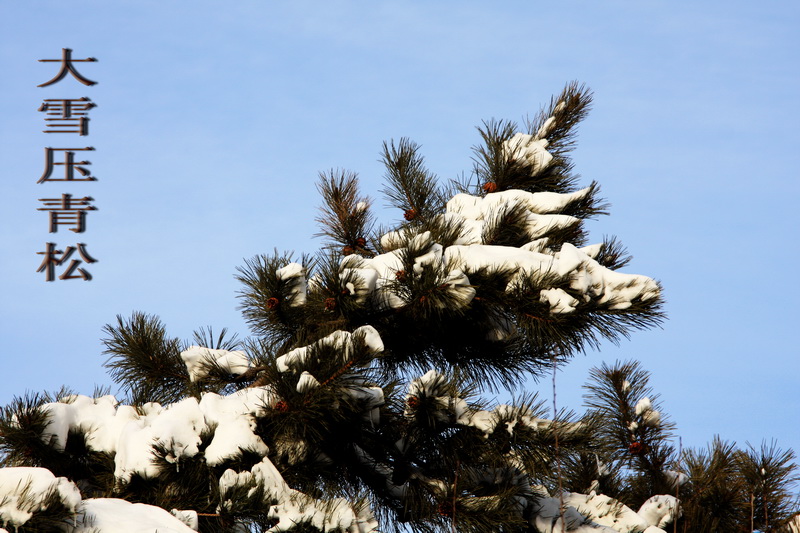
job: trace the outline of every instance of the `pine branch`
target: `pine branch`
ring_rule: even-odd
[[[193,341],[195,345],[213,349],[235,350],[239,349],[241,342],[235,333],[227,338],[228,329],[223,327],[219,334],[215,339],[212,326],[207,327],[203,327],[193,332]]]
[[[793,461],[795,457],[793,450],[781,450],[774,441],[768,443],[764,441],[758,450],[748,443],[747,448],[736,454],[737,465],[744,484],[744,491],[751,496],[754,510],[754,524],[757,529],[763,531],[779,531],[786,526],[794,514],[798,512],[797,502],[794,501],[789,488],[800,479],[797,465]]]
[[[444,204],[444,199],[437,188],[435,176],[426,169],[423,158],[419,153],[420,146],[406,138],[402,138],[396,147],[393,141],[383,144],[383,151],[382,158],[387,170],[386,175],[387,185],[381,190],[392,206],[401,209],[404,213],[404,218],[413,225],[417,225],[419,221],[429,220],[435,215],[439,213]]]
[[[520,247],[532,241],[532,237],[528,231],[529,223],[529,212],[527,208],[520,204],[513,204],[509,206],[504,206],[491,217],[485,224],[482,236],[482,242],[487,245]]]
[[[529,133],[540,139],[548,139],[548,150],[555,155],[562,157],[576,145],[576,126],[589,114],[593,97],[591,92],[585,85],[575,81],[569,82],[558,96],[552,98],[548,107],[541,110],[535,119],[527,124]]]
[[[595,259],[600,264],[605,267],[615,271],[625,267],[632,259],[627,250],[615,237],[604,237],[601,247]]]
[[[245,320],[254,332],[279,345],[291,345],[302,328],[302,324],[306,322],[304,308],[293,301],[297,283],[294,278],[286,279],[279,275],[279,270],[292,262],[292,254],[280,254],[276,251],[271,255],[260,255],[245,261],[245,265],[237,268],[236,279],[244,285],[238,295]],[[308,275],[313,265],[307,256],[302,256],[301,263]]]
[[[573,166],[568,156],[569,151],[574,147],[577,124],[585,118],[589,111],[592,97],[590,92],[583,86],[574,82],[567,85],[559,96],[552,99],[549,107],[542,110],[534,120],[527,123],[529,134],[524,138],[516,136],[517,126],[514,122],[494,121],[484,122],[479,131],[483,141],[483,146],[474,147],[474,171],[478,178],[480,187],[486,192],[518,189],[533,192],[551,192],[564,193],[573,191],[577,178],[571,174]],[[535,148],[542,157],[530,159],[521,156],[532,145],[539,145]],[[587,206],[589,213],[602,214],[605,206],[593,206],[590,202]]]
[[[29,466],[41,466],[41,457],[49,451],[42,437],[49,421],[48,415],[40,408],[48,401],[42,394],[29,393],[22,397],[14,397],[9,405],[4,406],[0,412],[0,467]]]
[[[597,182],[592,181],[588,188],[588,192],[578,198],[574,201],[570,202],[561,210],[557,213],[576,217],[582,219],[595,218],[601,215],[609,215],[608,209],[610,205],[599,197],[600,187]]]
[[[328,174],[321,173],[317,187],[323,199],[324,204],[319,210],[323,213],[316,219],[321,227],[321,232],[316,235],[327,237],[330,241],[329,246],[340,246],[343,256],[356,253],[368,256],[375,255],[368,245],[373,232],[374,219],[370,211],[370,199],[359,194],[357,174],[341,171],[331,170]]]
[[[688,473],[690,481],[683,493],[682,503],[683,515],[678,524],[680,531],[687,533],[714,533],[720,531],[741,531],[750,524],[750,511],[749,496],[741,479],[737,474],[736,449],[734,444],[725,442],[716,437],[706,450],[685,450],[683,458],[683,470]]]
[[[526,168],[520,161],[512,157],[510,153],[505,149],[505,143],[511,139],[517,129],[517,125],[512,122],[490,120],[483,122],[483,126],[478,128],[479,133],[483,141],[483,146],[473,146],[474,173],[478,178],[478,186],[483,187],[490,183],[494,184],[495,191],[501,191],[517,188],[526,190],[530,180],[530,169]]]
[[[131,399],[132,403],[159,402],[173,402],[189,394],[190,384],[187,368],[180,356],[180,340],[168,337],[164,326],[157,317],[135,311],[127,321],[118,315],[116,327],[108,324],[103,329],[109,337],[102,340],[107,349],[103,353],[110,356],[104,365],[108,369],[110,374]]]
[[[649,385],[650,374],[641,368],[640,362],[634,361],[628,362],[617,362],[611,366],[604,363],[590,370],[590,380],[584,387],[586,391],[584,395],[585,402],[592,414],[605,420],[599,435],[615,459],[623,459],[632,455],[646,459],[645,450],[654,448],[670,440],[675,426],[662,411],[662,407],[658,402],[658,396]],[[639,443],[642,449],[638,447],[633,447],[633,443]]]

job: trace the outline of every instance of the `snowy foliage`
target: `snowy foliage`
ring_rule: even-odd
[[[242,310],[256,337],[240,343],[196,335],[193,346],[168,336],[159,319],[139,313],[106,329],[107,364],[126,398],[107,395],[27,398],[4,410],[0,422],[0,520],[4,526],[86,533],[305,531],[368,533],[404,524],[418,532],[444,531],[545,533],[630,532],[658,533],[681,519],[684,506],[697,517],[697,508],[667,494],[696,490],[668,442],[672,426],[636,364],[600,368],[586,415],[548,413],[533,394],[500,405],[479,398],[487,388],[517,388],[528,375],[539,376],[603,338],[616,339],[661,322],[661,285],[651,277],[620,271],[629,259],[615,239],[587,246],[583,221],[605,212],[596,183],[577,189],[568,156],[576,124],[585,116],[591,97],[585,89],[573,83],[522,134],[512,123],[488,122],[480,130],[484,145],[476,148],[475,184],[440,189],[412,141],[384,144],[388,201],[403,212],[403,223],[375,232],[370,199],[360,196],[355,175],[341,170],[322,175],[322,234],[329,239],[320,255],[293,260],[291,254],[258,256],[239,269]]]

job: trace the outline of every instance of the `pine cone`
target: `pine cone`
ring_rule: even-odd
[[[359,248],[363,248],[366,246],[367,242],[365,238],[361,237],[356,239],[356,246]]]
[[[399,270],[395,272],[395,276],[397,280],[401,282],[405,281],[407,276],[405,271],[403,270]]]
[[[418,214],[416,210],[412,208],[406,211],[405,210],[404,216],[405,220],[410,221],[416,218]]]
[[[343,247],[342,252],[343,255],[350,255],[354,253],[355,253],[355,249],[352,246],[348,245]]]
[[[419,398],[416,396],[410,396],[406,401],[410,409],[417,409],[421,403]]]
[[[269,310],[273,310],[277,308],[280,304],[280,302],[277,298],[273,297],[272,297],[267,300],[267,307]]]
[[[337,302],[336,299],[331,297],[332,298],[327,298],[325,301],[325,309],[329,311],[331,311],[335,310],[337,306]]]
[[[289,411],[289,406],[285,401],[281,400],[275,404],[274,409],[280,413],[284,413]]]
[[[496,191],[497,190],[497,186],[495,182],[486,182],[482,187],[483,191],[488,194],[488,193],[492,193]]]
[[[633,455],[640,455],[644,453],[647,447],[642,443],[638,441],[633,441],[629,446],[629,452]]]

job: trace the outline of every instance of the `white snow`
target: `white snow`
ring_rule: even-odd
[[[104,533],[152,533],[156,531],[160,533],[193,533],[197,531],[188,526],[181,520],[169,512],[159,507],[140,503],[131,503],[125,500],[109,498],[83,500],[79,508],[75,525],[67,528],[67,533],[93,533],[98,531]]]
[[[572,297],[563,290],[559,288],[547,289],[540,291],[540,301],[549,304],[551,314],[557,314],[570,313],[574,311],[579,302],[578,300]]]
[[[447,393],[447,383],[444,375],[435,370],[430,370],[424,375],[410,382],[408,393],[406,397],[407,405],[405,416],[414,416],[414,411],[408,404],[408,400],[414,397],[418,398],[425,397],[432,399],[438,409],[432,413],[436,419],[442,422],[454,421],[459,424],[469,425],[473,414],[464,400]]]
[[[195,531],[199,529],[199,519],[197,511],[191,510],[180,510],[172,509],[171,514],[191,529]]]
[[[306,270],[300,263],[290,263],[276,271],[276,277],[280,280],[284,280],[289,281],[290,294],[286,297],[291,307],[302,305],[306,302],[307,291]]]
[[[445,263],[454,268],[458,268],[468,275],[484,268],[500,270],[518,270],[509,285],[509,290],[513,289],[526,277],[540,278],[549,273],[569,276],[569,288],[583,295],[583,299],[610,309],[622,309],[629,306],[635,299],[648,300],[656,297],[660,290],[656,282],[646,276],[623,274],[602,266],[579,249],[565,242],[559,253],[552,255],[534,252],[512,247],[484,245],[450,246],[444,252]],[[549,303],[553,314],[572,312],[577,301],[560,293],[546,292],[542,299]]]
[[[254,433],[256,427],[255,416],[263,415],[267,407],[275,403],[274,395],[268,387],[249,387],[227,396],[210,393],[203,394],[200,406],[209,427],[215,427],[214,435],[204,454],[208,464],[215,466],[227,459],[238,455],[240,448],[249,449],[257,453],[267,454],[268,449],[263,440]]]
[[[391,290],[391,285],[397,278],[398,272],[404,271],[402,256],[406,251],[406,247],[401,247],[387,253],[378,255],[372,258],[366,258],[355,256],[348,256],[343,259],[341,265],[343,272],[360,279],[365,293],[371,292],[377,304],[382,307],[395,309],[404,307],[408,302]],[[425,232],[412,238],[407,247],[421,250],[420,255],[416,256],[410,272],[404,272],[408,276],[421,274],[427,266],[442,275],[441,287],[447,289],[457,305],[466,306],[475,295],[475,290],[470,284],[469,278],[459,269],[448,269],[443,261],[443,247],[431,240],[430,232]]]
[[[472,411],[469,416],[466,424],[475,427],[486,435],[492,434],[497,424],[497,419],[491,412],[483,410]]]
[[[595,533],[599,532],[608,533],[615,533],[614,529],[592,523],[586,523],[586,517],[582,516],[574,507],[566,505],[562,512],[560,506],[559,498],[541,497],[535,500],[533,514],[529,522],[541,533]]]
[[[538,139],[546,138],[551,130],[555,123],[555,117],[549,116],[543,123],[539,128],[536,133],[535,138]]]
[[[648,397],[644,397],[639,400],[635,406],[634,410],[636,415],[640,416],[647,411],[652,410],[652,405],[650,400]]]
[[[445,379],[445,376],[437,371],[432,369],[422,376],[412,381],[409,386],[408,396],[435,396],[437,391],[438,393],[441,388],[441,386]]]
[[[320,386],[320,382],[311,374],[307,371],[303,371],[297,384],[296,389],[298,393],[305,393]]]
[[[370,348],[372,352],[376,354],[384,351],[384,344],[377,330],[371,326],[364,326],[357,328],[353,331],[353,335],[363,336],[363,340],[366,346]]]
[[[462,193],[455,195],[447,204],[447,210],[443,220],[459,223],[463,228],[462,236],[458,239],[457,244],[483,244],[483,231],[487,225],[495,223],[495,219],[505,211],[514,207],[522,207],[525,211],[526,231],[531,241],[544,237],[548,232],[579,223],[579,219],[568,215],[558,214],[569,203],[586,195],[591,189],[587,188],[574,193],[564,194],[544,192],[534,193],[518,190],[510,190],[488,194],[483,198]]]
[[[556,497],[544,497],[537,500],[531,522],[541,533],[566,533],[613,532],[628,533],[632,531],[641,531],[645,533],[665,533],[665,529],[659,529],[681,515],[675,498],[667,495],[656,496],[645,502],[638,513],[608,496],[591,492],[587,495],[574,493],[563,492],[565,528],[560,518],[560,499]]]
[[[345,257],[341,263],[342,273],[357,278],[364,294],[371,294],[378,305],[384,308],[402,308],[408,303],[389,288],[397,278],[398,272],[404,271],[402,256],[406,251],[407,247],[400,247],[390,252],[369,258],[352,255]],[[455,270],[449,271],[443,263],[443,247],[431,240],[430,231],[409,238],[408,247],[422,251],[416,256],[410,272],[405,272],[406,275],[420,275],[426,267],[442,274],[442,285],[446,287],[457,300],[465,305],[474,297],[475,291],[469,284],[469,280],[463,272]]]
[[[368,508],[354,509],[347,500],[340,498],[324,502],[311,501],[306,495],[300,493],[295,497],[284,498],[279,504],[272,506],[269,514],[270,518],[278,519],[278,523],[267,531],[274,532],[288,531],[294,528],[297,523],[306,522],[323,531],[342,530],[352,533],[367,533],[373,531],[377,531],[378,523]]]
[[[689,481],[689,477],[687,474],[671,470],[667,470],[663,472],[667,478],[670,482],[673,488],[677,488],[683,485]]]
[[[343,257],[340,263],[343,290],[362,303],[369,298],[380,309],[399,309],[409,305],[408,296],[396,290],[398,278],[418,275],[429,268],[441,278],[440,287],[449,292],[455,306],[469,306],[477,292],[469,277],[482,269],[516,272],[507,289],[514,290],[527,278],[543,279],[549,275],[564,280],[556,287],[544,287],[538,296],[539,301],[546,303],[552,315],[573,314],[583,305],[609,310],[629,309],[635,302],[652,300],[660,294],[660,287],[653,278],[613,271],[595,261],[602,247],[601,243],[580,248],[565,242],[557,252],[550,251],[548,233],[580,223],[580,219],[560,213],[570,204],[588,198],[594,187],[588,187],[571,193],[531,192],[519,190],[507,190],[479,196],[456,194],[446,203],[446,211],[437,222],[460,228],[460,236],[448,247],[433,241],[430,231],[416,233],[409,227],[386,233],[380,239],[385,252],[369,258],[354,253]],[[520,248],[484,244],[484,233],[488,225],[497,224],[502,214],[512,208],[522,210],[529,242]],[[509,141],[507,148],[521,157],[530,157],[544,165],[546,140],[518,133]],[[306,287],[305,272],[299,264],[293,263],[277,271],[282,279],[293,279],[299,284],[296,292],[304,302]],[[305,349],[299,348],[280,360],[279,364],[303,364]],[[498,323],[490,338],[501,340],[513,333],[513,325]],[[411,249],[414,253],[407,273],[404,259]]]
[[[634,409],[636,415],[641,417],[642,422],[647,426],[656,427],[661,423],[661,415],[659,411],[653,409],[651,401],[648,397],[644,397],[638,401]]]
[[[127,479],[132,471],[152,476],[155,472],[149,459],[151,455],[145,439],[155,434],[160,435],[163,443],[168,441],[176,459],[196,454],[201,431],[214,429],[212,441],[204,452],[206,461],[212,466],[217,465],[239,453],[240,447],[264,454],[268,451],[266,445],[255,433],[255,415],[260,414],[276,401],[270,390],[264,387],[244,389],[228,396],[222,396],[212,393],[205,393],[199,403],[190,399],[179,402],[143,427],[151,433],[143,433],[144,437],[138,439],[133,447],[139,454],[132,461],[127,454],[118,460],[118,464],[126,460],[131,464],[120,469],[119,477]],[[318,341],[315,345],[330,345],[338,348],[343,363],[348,360],[356,342],[363,343],[371,353],[376,354],[384,350],[383,343],[376,329],[370,326],[363,326],[351,332],[337,331]],[[298,392],[306,393],[320,386],[320,382],[309,370],[305,370],[311,346],[304,346],[289,352],[277,360],[278,368],[284,372],[292,371],[300,374],[296,387]],[[377,422],[379,415],[378,407],[384,403],[382,388],[368,386],[347,388],[346,393],[362,402],[366,419]],[[191,427],[183,427],[178,424],[157,430],[151,428],[159,423],[165,424],[172,420],[168,414],[183,412],[179,420],[193,421]]]
[[[55,497],[69,510],[74,512],[81,500],[80,492],[74,483],[63,477],[57,477],[48,470],[43,468],[29,467],[9,467],[0,469],[0,520],[5,527],[9,525],[15,528],[24,524],[36,513],[47,509],[50,498]]]
[[[352,347],[353,337],[362,338],[367,347],[374,353],[378,353],[382,352],[384,348],[383,343],[377,331],[371,326],[363,326],[355,329],[352,333],[340,330],[336,331],[313,344],[320,346],[325,345],[337,347],[343,352],[344,357],[342,362],[346,361]],[[311,346],[303,346],[290,351],[276,359],[276,364],[280,372],[296,371],[307,364]]]
[[[549,143],[546,139],[537,139],[532,135],[517,133],[510,139],[504,142],[504,149],[505,153],[514,158],[524,161],[532,166],[532,173],[534,175],[548,166],[554,157],[545,149]]]
[[[439,421],[474,427],[483,433],[487,437],[496,430],[502,420],[502,428],[512,436],[517,426],[538,430],[548,427],[553,421],[532,416],[528,409],[502,404],[497,406],[491,411],[471,408],[464,399],[448,394],[445,376],[435,370],[431,370],[422,376],[413,380],[410,384],[406,397],[406,408],[403,415],[413,418],[415,411],[409,403],[410,398],[428,397],[438,409],[431,414]],[[563,425],[562,430],[569,432],[579,430],[582,426],[580,422]]]
[[[84,396],[75,395],[64,398],[60,401],[43,405],[42,409],[49,417],[48,424],[43,433],[43,440],[49,443],[58,450],[63,452],[69,431],[81,431],[87,434],[87,443],[95,450],[110,453],[116,453],[116,440],[107,438],[110,433],[119,432],[131,420],[138,418],[133,408],[129,407],[125,409],[116,410],[117,401],[113,396],[109,395],[94,399]]]
[[[233,375],[241,375],[251,367],[249,359],[245,353],[241,351],[231,351],[220,349],[213,349],[197,346],[191,346],[186,350],[181,352],[180,355],[186,365],[191,381],[194,382],[202,380],[207,375],[210,368],[216,366]]]
[[[646,425],[651,427],[655,427],[659,426],[661,420],[661,416],[659,411],[651,409],[652,410],[646,411],[643,415],[643,421]]]
[[[383,389],[376,386],[368,387],[351,387],[346,390],[347,394],[356,401],[361,402],[364,412],[364,420],[369,422],[374,426],[378,424],[380,419],[380,407],[385,404],[385,398]]]
[[[580,250],[590,258],[595,259],[602,249],[603,247],[603,243],[597,243],[595,244],[589,245],[581,247]]]
[[[800,533],[800,514],[796,514],[791,520],[788,525],[789,533]]]
[[[172,404],[165,408],[156,403],[145,404],[139,413],[129,405],[115,408],[116,400],[111,396],[94,399],[84,396],[69,397],[70,403],[56,402],[44,405],[43,410],[50,416],[44,439],[56,448],[63,451],[69,431],[85,432],[87,445],[91,450],[113,454],[115,459],[115,477],[126,482],[134,473],[151,478],[159,473],[153,461],[153,446],[157,442],[167,448],[167,461],[178,463],[183,458],[199,454],[200,434],[205,431],[214,432],[211,442],[204,452],[206,460],[212,466],[238,454],[241,446],[265,454],[268,450],[262,440],[254,433],[255,423],[254,415],[261,413],[275,401],[269,388],[254,386],[226,396],[206,392],[199,402],[192,397]]]
[[[270,506],[269,517],[277,519],[278,523],[267,531],[272,532],[287,531],[300,522],[307,521],[321,530],[330,530],[338,528],[353,533],[366,533],[376,530],[378,524],[371,512],[366,506],[354,506],[346,500],[339,498],[325,501],[314,499],[305,494],[290,488],[285,482],[278,471],[268,458],[264,458],[261,463],[254,466],[251,470],[238,473],[232,470],[227,470],[220,479],[219,485],[224,507],[233,504],[224,498],[235,487],[244,487],[249,489],[248,494],[253,495],[258,486],[265,490],[265,503],[273,499],[280,503]]]
[[[309,354],[309,346],[303,346],[294,349],[281,356],[276,359],[276,363],[277,367],[280,372],[287,372],[292,368],[304,366]]]
[[[682,515],[679,502],[676,497],[669,495],[654,495],[643,503],[638,512],[650,525],[662,528],[671,523]]]
[[[604,526],[620,531],[626,531],[634,528],[645,529],[650,524],[642,517],[617,501],[605,495],[592,493],[587,495],[574,493],[565,493],[564,498],[565,504],[574,507],[581,515],[585,516],[596,524]]]

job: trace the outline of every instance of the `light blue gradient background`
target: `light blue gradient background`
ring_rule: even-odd
[[[364,190],[382,208],[380,142],[406,135],[422,145],[430,168],[445,180],[470,171],[477,124],[492,117],[518,120],[533,114],[570,80],[583,81],[595,91],[594,111],[581,127],[574,158],[584,183],[597,179],[612,207],[611,216],[588,223],[594,240],[616,233],[635,257],[627,271],[649,275],[663,281],[670,319],[661,330],[635,333],[631,341],[579,356],[558,377],[558,404],[581,410],[581,387],[590,366],[632,357],[641,360],[686,446],[704,446],[716,433],[741,444],[775,438],[780,446],[800,450],[798,224],[800,6],[794,2],[567,1],[563,2],[432,2],[102,1],[4,1],[0,6],[2,221],[0,225],[0,405],[28,390],[53,390],[65,383],[83,394],[110,381],[102,367],[102,325],[138,309],[161,316],[172,335],[189,339],[194,328],[209,325],[248,334],[237,307],[234,271],[247,257],[277,250],[316,251],[317,172],[340,167],[359,172]],[[48,282],[36,271],[46,241],[66,246],[81,241],[100,262],[88,268],[96,279]],[[45,134],[38,108],[44,98],[76,98],[87,95],[99,106],[91,111],[90,136]],[[35,183],[42,172],[43,147],[88,147],[97,183]],[[51,236],[38,197],[92,195],[99,210],[88,214],[86,234],[77,236],[63,229]],[[99,63],[76,65],[99,85],[86,88],[69,77],[47,89],[35,87],[54,76],[56,65],[36,61],[59,57],[62,47],[73,48],[75,58],[98,57]],[[550,397],[550,378],[530,386]],[[401,213],[383,209],[383,222],[397,220]]]

